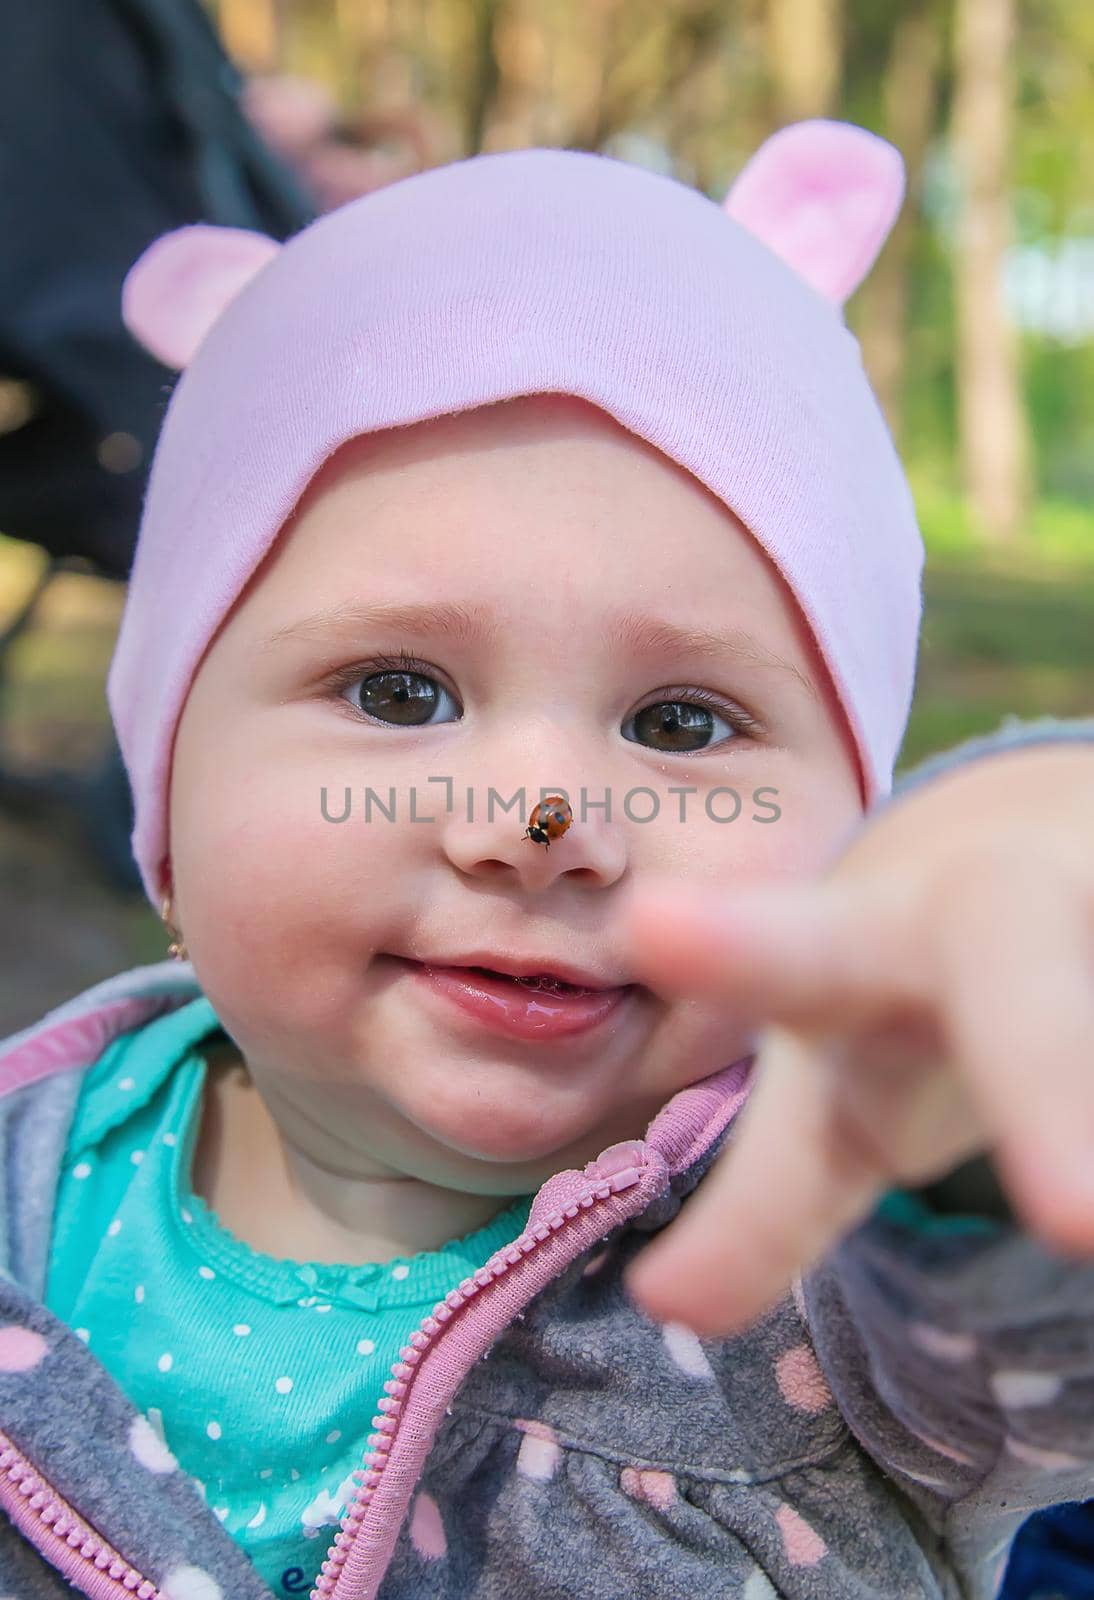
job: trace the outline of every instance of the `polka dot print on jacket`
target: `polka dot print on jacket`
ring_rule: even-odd
[[[141,1411],[130,1445],[152,1473],[183,1467],[224,1529],[247,1553],[276,1595],[309,1592],[356,1488],[376,1405],[402,1345],[439,1298],[523,1229],[531,1196],[503,1209],[482,1229],[437,1251],[362,1267],[296,1262],[262,1255],[228,1232],[188,1183],[207,1067],[200,1047],[222,1035],[216,1013],[203,997],[132,1034],[119,1036],[87,1074],[67,1144],[55,1221],[46,1298]]]

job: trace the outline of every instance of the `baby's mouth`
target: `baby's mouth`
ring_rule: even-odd
[[[481,966],[472,966],[464,970],[482,974],[496,980],[504,980],[533,991],[551,994],[580,996],[594,993],[592,989],[566,982],[547,973],[516,977]]]

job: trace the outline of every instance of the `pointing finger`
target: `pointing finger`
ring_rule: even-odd
[[[938,930],[937,955],[944,1021],[953,1055],[997,1150],[1004,1179],[1031,1227],[1065,1249],[1094,1252],[1094,939],[1083,899],[1058,868],[1030,856],[1008,859],[1005,873],[994,856],[967,863]]]
[[[659,1321],[681,1321],[703,1336],[723,1336],[747,1326],[782,1296],[800,1270],[814,1261],[865,1213],[884,1183],[880,1162],[858,1137],[848,1138],[834,1116],[829,1071],[798,1038],[771,1028],[756,1066],[757,1082],[740,1117],[740,1128],[682,1212],[638,1258],[626,1275],[626,1287],[645,1311]]]
[[[669,993],[722,999],[751,1019],[769,1019],[804,1028],[851,1027],[875,1022],[895,1008],[912,1009],[924,1001],[929,991],[928,972],[916,939],[910,888],[900,881],[866,884],[829,882],[802,884],[779,883],[728,891],[697,890],[668,883],[647,886],[632,893],[623,922],[634,964],[647,981]]]

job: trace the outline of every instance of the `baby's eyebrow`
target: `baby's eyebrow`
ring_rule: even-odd
[[[770,667],[795,679],[816,699],[816,688],[799,669],[767,649],[743,629],[732,629],[722,632],[677,624],[645,614],[627,611],[615,613],[606,632],[607,641],[614,647],[649,656],[672,654],[699,656],[715,661],[730,658],[747,665]]]
[[[265,651],[289,639],[322,640],[334,635],[360,633],[370,628],[383,627],[415,634],[443,636],[459,642],[494,641],[500,628],[481,608],[452,602],[405,604],[390,602],[365,603],[348,601],[319,611],[280,628],[263,641],[259,649]]]
[[[260,644],[263,652],[289,639],[322,640],[341,634],[355,634],[380,626],[421,636],[444,637],[460,643],[495,642],[501,631],[500,623],[479,605],[454,602],[410,603],[349,601],[323,609],[278,629]],[[815,698],[816,688],[794,665],[773,654],[744,630],[715,631],[675,623],[631,610],[612,612],[603,636],[611,648],[648,656],[691,655],[715,661],[730,658],[747,665],[767,666],[794,678]]]

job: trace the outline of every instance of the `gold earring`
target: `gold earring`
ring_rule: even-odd
[[[172,940],[168,950],[168,957],[172,959],[184,960],[188,959],[188,951],[177,930],[169,920],[169,913],[171,905],[171,900],[169,896],[165,896],[162,902],[160,915]]]

